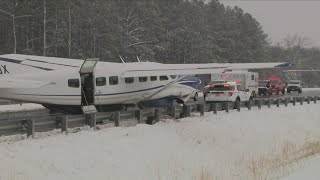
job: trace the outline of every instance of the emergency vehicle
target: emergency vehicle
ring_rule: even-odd
[[[211,81],[220,80],[224,80],[232,82],[238,82],[243,86],[245,90],[248,90],[253,99],[257,94],[258,93],[259,81],[259,77],[257,72],[239,71],[226,71],[228,72],[213,74],[211,74]]]
[[[228,102],[243,101],[247,101],[251,99],[251,94],[248,89],[245,89],[245,88],[241,83],[237,82],[228,82],[226,83],[212,84],[208,86],[208,88],[205,94],[204,98],[206,102]]]

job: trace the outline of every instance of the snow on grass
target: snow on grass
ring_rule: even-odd
[[[0,113],[10,112],[27,111],[36,110],[45,109],[42,105],[38,104],[30,103],[24,103],[22,104],[5,105],[0,105]]]
[[[255,109],[251,111],[243,110],[239,112],[232,111],[228,114],[219,111],[217,116],[207,112],[204,117],[199,117],[196,113],[195,117],[182,119],[178,122],[169,119],[151,126],[142,124],[132,127],[102,128],[96,131],[85,128],[78,132],[67,135],[59,134],[57,130],[51,133],[54,135],[38,134],[36,139],[26,139],[18,141],[19,136],[0,138],[0,179],[53,179],[80,179],[117,179],[139,179],[180,180],[243,179],[275,179],[296,173],[306,179],[311,179],[313,174],[297,173],[307,167],[309,159],[320,152],[320,104],[303,105],[269,109],[265,107],[261,110]]]

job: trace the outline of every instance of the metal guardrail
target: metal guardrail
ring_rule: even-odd
[[[239,111],[243,108],[250,110],[254,107],[260,109],[264,106],[270,107],[275,106],[280,107],[280,105],[288,106],[291,102],[294,106],[298,104],[303,105],[304,103],[309,104],[312,102],[316,103],[319,98],[318,96],[312,96],[302,97],[297,97],[284,98],[270,99],[259,99],[242,102],[231,102],[213,103],[197,102],[188,104],[183,106],[177,105],[165,108],[149,108],[141,110],[110,112],[99,112],[94,114],[84,115],[67,115],[63,114],[41,115],[36,116],[28,115],[21,117],[15,117],[11,118],[9,117],[0,119],[0,135],[25,134],[26,132],[28,137],[34,137],[34,132],[43,132],[60,128],[62,132],[68,132],[68,128],[79,127],[89,125],[91,128],[96,129],[96,124],[106,124],[110,123],[116,126],[120,126],[120,122],[127,121],[135,121],[138,123],[154,124],[164,118],[174,118],[176,119],[190,116],[192,112],[198,112],[202,117],[206,111],[207,112],[212,111],[214,115],[219,111],[224,111],[227,113],[232,109]]]

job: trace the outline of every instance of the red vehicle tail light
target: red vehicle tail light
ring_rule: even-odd
[[[233,94],[233,92],[228,92],[228,96],[231,97]]]

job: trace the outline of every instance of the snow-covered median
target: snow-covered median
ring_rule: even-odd
[[[0,179],[24,179],[41,180],[45,179],[56,180],[84,180],[89,179],[142,180],[159,179],[163,180],[214,179],[266,179],[284,177],[288,175],[294,176],[295,173],[307,179],[311,179],[315,174],[305,173],[298,173],[309,167],[309,162],[320,150],[320,104],[305,105],[301,106],[274,108],[269,109],[265,107],[261,110],[236,112],[232,111],[228,114],[221,112],[215,116],[211,113],[206,113],[204,117],[185,118],[177,122],[170,120],[153,125],[139,125],[132,127],[104,128],[98,131],[86,130],[67,135],[54,135],[47,137],[38,134],[38,138],[19,141],[10,141],[11,137],[0,137]]]
[[[5,105],[1,105],[0,108],[0,113],[11,112],[25,111],[38,110],[44,109],[46,108],[39,104],[29,103],[25,103],[21,104]]]

